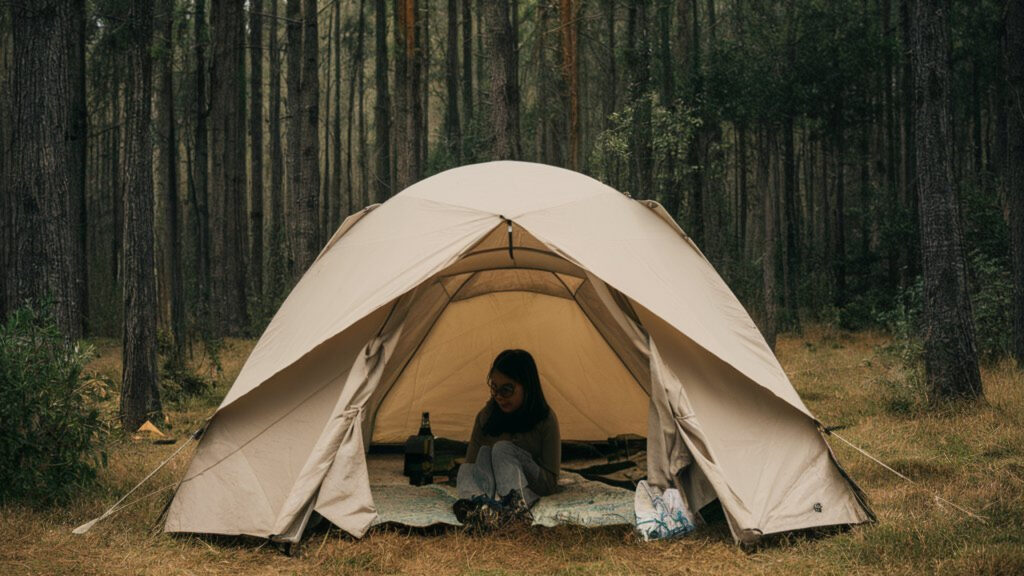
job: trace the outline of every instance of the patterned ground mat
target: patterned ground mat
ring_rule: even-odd
[[[377,523],[391,522],[409,526],[422,527],[437,524],[460,525],[452,512],[451,506],[456,500],[456,489],[443,483],[423,486],[411,486],[402,472],[403,456],[391,454],[371,454],[367,459],[372,492],[379,518]],[[559,479],[559,490],[553,495],[542,497],[531,510],[534,517],[533,525],[552,526],[568,524],[592,527],[634,523],[634,491],[586,479],[577,474],[563,470]]]

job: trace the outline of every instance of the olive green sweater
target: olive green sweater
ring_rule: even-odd
[[[492,446],[497,442],[503,440],[511,441],[514,445],[527,451],[542,470],[540,481],[537,485],[530,483],[529,488],[539,495],[548,495],[555,492],[560,469],[561,445],[558,421],[553,410],[549,411],[549,415],[530,430],[522,433],[505,433],[499,436],[489,436],[482,431],[492,408],[489,402],[477,415],[467,451],[466,462],[471,463],[476,461],[477,454],[481,446]]]

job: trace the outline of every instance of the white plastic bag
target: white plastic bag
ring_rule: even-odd
[[[682,536],[694,530],[695,526],[695,518],[677,489],[673,488],[668,489],[663,492],[657,488],[651,486],[645,481],[640,481],[635,492],[634,502],[637,530],[645,541],[675,538]]]

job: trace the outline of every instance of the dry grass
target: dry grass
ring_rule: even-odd
[[[154,523],[175,481],[183,473],[187,457],[174,461],[137,494],[144,499],[82,536],[73,536],[70,529],[101,512],[176,448],[116,439],[99,485],[64,509],[36,510],[23,506],[0,507],[0,574],[454,574],[500,576],[515,574],[847,574],[1024,574],[1024,376],[1008,362],[984,370],[987,401],[978,406],[929,411],[904,383],[913,378],[888,349],[888,337],[875,333],[848,334],[817,326],[779,341],[779,357],[808,406],[827,425],[847,425],[841,434],[917,480],[915,485],[899,480],[839,442],[832,442],[841,461],[869,495],[880,522],[819,539],[793,534],[749,552],[737,548],[723,528],[706,529],[678,542],[640,544],[628,529],[538,528],[480,537],[449,530],[376,529],[358,542],[336,531],[313,533],[295,558],[257,540],[167,536]],[[215,393],[168,408],[173,433],[182,438],[212,412],[253,343],[231,340],[222,354],[224,373]],[[117,379],[120,370],[117,343],[96,342],[100,355],[92,368]],[[989,517],[985,524],[934,503],[932,492]]]

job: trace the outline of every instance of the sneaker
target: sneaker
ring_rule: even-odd
[[[503,506],[498,502],[487,497],[478,508],[476,516],[476,528],[481,531],[489,531],[501,527],[505,516],[505,512]]]
[[[454,502],[452,508],[456,519],[462,524],[469,524],[471,520],[477,513],[479,505],[475,500],[465,499],[459,499]]]
[[[530,525],[533,521],[533,517],[529,506],[521,495],[518,490],[512,490],[501,499],[502,514],[502,525],[509,525],[516,524],[523,525]]]
[[[500,526],[503,515],[501,503],[482,495],[478,495],[470,499],[458,499],[453,505],[453,512],[457,520],[469,530],[475,532],[483,532]]]

